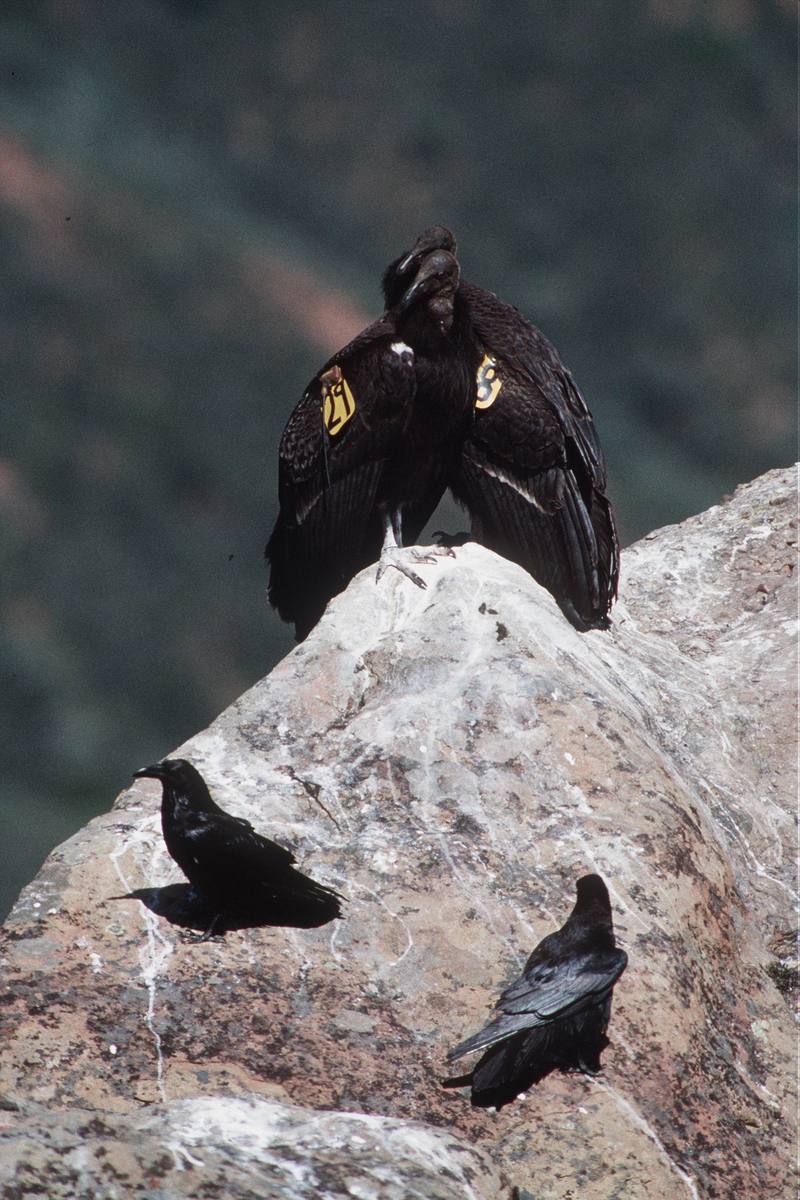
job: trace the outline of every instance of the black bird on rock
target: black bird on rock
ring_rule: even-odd
[[[445,250],[433,250],[405,279],[403,292],[383,316],[332,357],[316,375],[290,417],[279,446],[279,515],[265,552],[270,564],[269,600],[284,620],[293,621],[300,641],[317,622],[330,598],[342,590],[357,572],[381,556],[381,571],[393,564],[424,587],[397,549],[413,543],[434,511],[455,468],[460,443],[472,418],[471,382],[477,369],[473,339],[465,306],[458,293],[459,270],[456,258]]]
[[[167,850],[200,895],[217,914],[205,936],[209,936],[225,911],[250,914],[256,919],[313,928],[341,915],[340,896],[294,868],[295,858],[291,852],[256,832],[247,820],[230,815],[215,803],[200,772],[185,759],[167,759],[134,772],[134,778],[156,778],[162,782],[161,823]]]
[[[470,513],[474,539],[522,566],[553,595],[567,618],[579,630],[609,627],[608,613],[618,590],[619,547],[611,503],[606,494],[606,465],[592,417],[571,375],[548,339],[514,308],[490,292],[461,279],[456,297],[466,306],[474,333],[477,368],[473,388],[475,420],[463,441],[455,470],[447,481],[455,497]],[[443,249],[456,255],[456,240],[448,228],[434,225],[421,234],[412,250],[390,264],[382,282],[387,306],[396,305],[427,255]]]
[[[562,929],[545,937],[532,952],[520,977],[503,992],[495,1007],[499,1013],[482,1031],[456,1046],[447,1057],[452,1061],[474,1051],[485,1051],[470,1074],[445,1081],[446,1088],[471,1084],[473,1106],[501,1108],[555,1069],[596,1074],[601,1070],[600,1054],[609,1044],[606,1034],[610,1016],[613,987],[627,965],[627,953],[616,947],[608,891],[600,875],[586,875],[577,881],[577,902]]]

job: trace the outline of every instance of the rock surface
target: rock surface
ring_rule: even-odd
[[[34,1129],[68,1140],[98,1109],[111,1128],[155,1137],[204,1105],[271,1104],[259,1143],[260,1120],[248,1118],[253,1162],[283,1120],[274,1102],[330,1112],[302,1117],[309,1130],[363,1113],[436,1126],[474,1191],[442,1174],[453,1195],[502,1196],[500,1176],[543,1200],[787,1196],[793,1142],[793,1027],[787,1002],[768,973],[792,923],[795,769],[796,592],[795,473],[777,470],[739,489],[732,500],[676,527],[659,530],[624,553],[620,599],[610,633],[576,634],[547,595],[519,568],[472,544],[426,568],[424,593],[392,571],[376,586],[370,569],[334,601],[313,635],[208,728],[176,751],[196,762],[219,803],[294,849],[303,869],[347,895],[346,918],[321,929],[254,928],[230,931],[222,943],[186,944],[177,925],[152,911],[177,889],[141,900],[112,898],[137,889],[162,889],[181,880],[160,839],[157,784],[140,780],[104,815],[54,852],[7,919],[3,932],[4,1012],[1,1090],[21,1110],[6,1113],[2,1173],[18,1169]],[[501,986],[517,974],[532,945],[563,921],[573,902],[575,878],[597,870],[609,883],[618,934],[631,959],[617,990],[601,1077],[551,1076],[500,1115],[470,1109],[467,1092],[441,1090],[447,1048],[480,1026]],[[225,1162],[242,1140],[215,1133],[210,1153]],[[315,1170],[324,1140],[307,1139],[307,1170]],[[421,1145],[418,1125],[407,1125],[397,1143]],[[234,1194],[271,1196],[266,1178]],[[387,1183],[352,1194],[394,1197]],[[394,1185],[405,1187],[401,1154]]]
[[[3,1173],[3,1197],[46,1196],[48,1200],[128,1200],[131,1196],[199,1198],[285,1200],[358,1197],[380,1200],[473,1200],[509,1195],[497,1172],[480,1152],[442,1131],[417,1123],[349,1113],[315,1112],[251,1096],[245,1098],[206,1097],[174,1101],[132,1114],[100,1114],[92,1110],[71,1110],[55,1120],[50,1112],[31,1114],[5,1137],[0,1125],[0,1155],[6,1140],[14,1150]]]

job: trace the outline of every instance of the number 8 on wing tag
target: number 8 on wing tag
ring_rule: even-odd
[[[502,387],[502,382],[498,375],[496,363],[489,355],[485,355],[479,366],[476,377],[477,388],[475,405],[476,409],[486,409],[493,404]]]

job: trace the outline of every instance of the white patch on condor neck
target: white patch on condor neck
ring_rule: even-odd
[[[390,349],[398,355],[402,357],[406,354],[410,355],[413,359],[414,355],[412,348],[402,341],[391,343]]]

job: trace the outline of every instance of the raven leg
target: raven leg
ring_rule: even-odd
[[[183,933],[182,940],[187,943],[199,944],[208,941],[218,941],[223,940],[223,936],[219,935],[214,932],[223,914],[221,910],[216,913],[206,931],[201,934]]]

